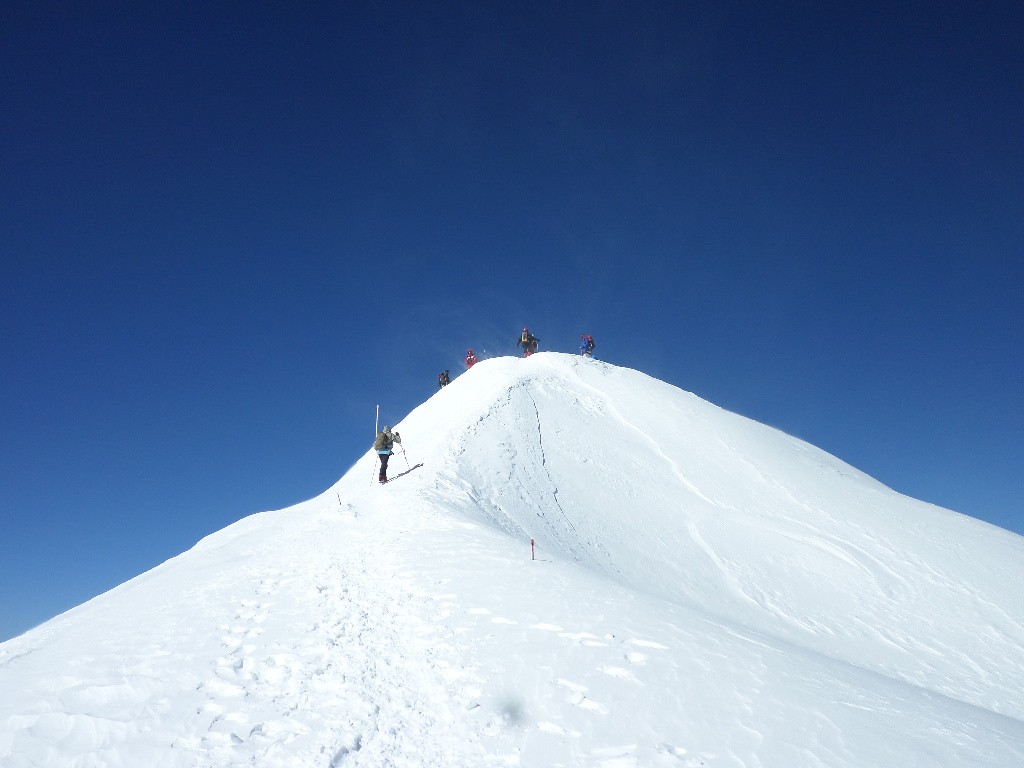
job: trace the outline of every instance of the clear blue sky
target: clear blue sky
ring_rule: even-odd
[[[375,403],[392,424],[434,392],[439,370],[458,372],[467,346],[485,356],[515,354],[515,334],[527,323],[547,350],[575,351],[582,330],[596,336],[598,357],[643,371],[818,445],[902,492],[1024,533],[1024,133],[1024,14],[1018,4],[924,3],[476,3],[227,3],[143,4],[15,2],[0,8],[0,522],[0,639],[20,632],[157,564],[241,516],[306,500],[334,483],[371,444]]]

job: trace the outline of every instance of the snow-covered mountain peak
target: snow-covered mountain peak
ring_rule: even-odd
[[[329,766],[847,766],[1024,764],[1024,605],[1013,580],[1024,564],[1024,538],[900,495],[825,452],[635,371],[567,354],[482,360],[394,426],[404,438],[385,487],[374,482],[377,458],[370,450],[332,489],[291,509],[251,516],[203,540],[194,549],[0,647],[0,763],[6,765]]]
[[[547,549],[634,590],[729,621],[837,659],[922,685],[949,696],[986,707],[994,692],[977,688],[977,665],[986,663],[988,684],[998,690],[996,710],[1024,718],[1024,634],[997,632],[979,644],[977,628],[998,625],[1008,607],[1024,616],[1022,591],[1007,575],[1024,564],[1024,539],[993,526],[901,495],[819,449],[638,372],[570,355],[544,352],[527,359],[503,358],[480,364],[411,415],[401,427],[429,458],[416,487],[436,505],[496,526],[519,538],[534,536]]]

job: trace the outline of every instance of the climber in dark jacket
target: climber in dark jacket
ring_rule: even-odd
[[[392,432],[389,426],[385,425],[383,429],[377,436],[373,447],[379,456],[381,464],[378,481],[382,484],[387,483],[387,466],[389,458],[392,453],[392,447],[394,443],[401,444],[401,439],[398,432]]]
[[[528,328],[524,328],[518,340],[517,345],[523,348],[524,352],[524,357],[528,357],[537,351],[538,347],[539,339],[532,334]]]

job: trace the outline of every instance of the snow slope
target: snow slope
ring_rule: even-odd
[[[240,520],[159,567],[0,646],[0,766],[503,766],[857,766],[1024,766],[1024,605],[1018,583],[1024,561],[1024,538],[900,495],[816,448],[635,371],[568,355],[542,354],[480,362],[397,424],[409,454],[392,458],[390,484],[374,484],[376,458],[368,452],[332,489],[301,505]]]

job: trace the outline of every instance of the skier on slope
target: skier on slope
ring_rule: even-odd
[[[587,357],[592,357],[593,350],[595,345],[592,335],[581,334],[580,354]]]
[[[438,374],[438,382],[439,388],[443,388],[450,383],[449,370],[445,369],[444,371]]]
[[[517,344],[524,349],[524,357],[527,357],[536,352],[538,348],[539,339],[530,333],[529,329],[524,327]]]
[[[401,439],[398,432],[392,432],[389,426],[385,425],[382,430],[377,436],[373,446],[380,459],[381,465],[378,479],[381,484],[387,483],[387,467],[389,458],[392,453],[392,447],[394,443],[401,444]]]
[[[472,348],[468,348],[465,362],[467,369],[471,368],[477,361],[477,358]]]

